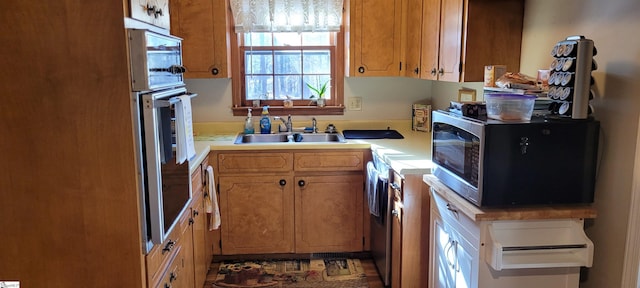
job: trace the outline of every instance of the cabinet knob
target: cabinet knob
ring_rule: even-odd
[[[287,182],[285,181],[287,180],[282,179],[279,181],[279,185],[284,186],[285,186]]]
[[[164,288],[172,288],[172,285],[169,283],[165,283]]]
[[[299,180],[298,183],[299,186],[302,187],[306,185],[304,184],[306,184],[304,180]]]
[[[199,215],[199,211],[198,210],[194,210],[193,213],[193,215],[194,217]]]
[[[365,68],[361,66],[361,67],[358,68],[358,72],[360,73],[364,73],[365,72]]]
[[[189,225],[195,224],[193,223],[195,222],[194,218],[190,217],[188,221]]]
[[[436,68],[433,68],[430,72],[432,76],[434,76],[438,73],[437,72]]]
[[[438,73],[440,76],[444,75],[444,69],[442,68],[441,67],[438,71]]]
[[[219,73],[219,69],[217,68],[213,68],[211,71],[212,74],[214,75],[218,75]]]
[[[177,278],[177,274],[174,272],[172,272],[170,273],[169,282],[172,282],[176,280]]]
[[[415,74],[419,74],[419,68],[415,68],[414,71]]]

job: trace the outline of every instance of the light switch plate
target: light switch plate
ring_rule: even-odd
[[[362,97],[350,97],[347,106],[348,110],[353,111],[361,111],[362,109]]]

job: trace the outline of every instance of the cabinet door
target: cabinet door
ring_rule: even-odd
[[[131,17],[147,23],[167,29],[171,28],[170,27],[169,0],[129,0],[130,6],[130,11]]]
[[[182,268],[180,274],[179,272],[178,281],[179,285],[175,285],[178,287],[196,287],[194,283],[195,282],[194,275],[195,270],[193,265],[194,261],[193,236],[192,232],[194,222],[192,218],[190,218],[189,221],[191,227],[184,232],[179,241],[179,245],[181,246],[182,262]],[[188,209],[185,213],[192,215],[192,211]]]
[[[357,175],[325,176],[312,176],[296,177],[295,197],[296,239],[296,253],[329,252],[363,251],[363,175]]]
[[[430,283],[429,288],[455,288],[455,272],[454,274],[455,257],[453,243],[450,232],[446,229],[441,220],[437,215],[432,214],[432,232],[433,237],[431,243],[433,256],[430,269],[431,271],[429,279]]]
[[[229,77],[229,43],[228,32],[230,28],[227,21],[228,1],[222,0],[181,0],[179,1],[171,1],[172,18],[171,16],[172,34],[183,38],[183,64],[187,70],[185,74],[185,78],[224,78]]]
[[[440,22],[441,0],[423,0],[422,13],[422,27],[421,32],[422,36],[421,41],[421,78],[425,79],[434,80],[438,80],[438,64],[439,52],[440,30]]]
[[[405,15],[403,19],[406,32],[404,33],[403,40],[404,64],[405,68],[402,72],[403,76],[414,78],[420,78],[421,74],[421,44],[422,35],[421,31],[423,18],[422,14],[423,8],[423,0],[404,0],[403,5],[403,11]],[[427,22],[429,19],[425,19]]]
[[[461,65],[462,34],[463,14],[463,0],[442,0],[441,3],[440,38],[438,68],[438,79],[446,81],[459,81]]]
[[[402,5],[401,0],[389,0],[385,1],[375,0],[353,0],[351,4],[350,56],[351,61],[350,66],[350,76],[400,76],[401,46]]]
[[[193,256],[194,278],[195,287],[199,287],[204,284],[205,278],[209,267],[209,263],[207,263],[207,258],[205,246],[205,231],[206,227],[204,204],[202,197],[198,196],[192,206],[192,217],[193,221],[192,225],[193,237]]]
[[[391,287],[402,287],[403,282],[402,275],[402,253],[405,248],[402,243],[403,239],[403,231],[402,214],[403,210],[398,203],[394,197],[392,214],[391,221],[391,229],[392,233],[391,240]],[[393,193],[395,191],[390,188],[389,193]]]
[[[219,176],[221,222],[222,254],[290,253],[294,251],[294,226],[293,209],[294,205],[293,180],[291,176],[285,175],[263,176],[246,175],[246,176]]]
[[[478,277],[477,272],[479,264],[477,255],[477,249],[475,249],[471,243],[460,234],[453,231],[453,247],[452,251],[454,252],[455,260],[452,273],[455,273],[455,287],[478,287]]]

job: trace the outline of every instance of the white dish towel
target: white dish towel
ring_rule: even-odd
[[[217,198],[217,194],[215,186],[215,181],[213,173],[213,168],[209,165],[206,169],[206,187],[207,191],[205,199],[205,209],[207,214],[208,222],[208,230],[210,231],[215,230],[219,228],[221,223],[220,216],[220,212],[218,203]]]
[[[176,163],[181,164],[185,161],[190,159],[195,156],[195,150],[193,134],[191,104],[189,95],[185,95],[181,96],[178,96],[179,101],[175,104],[176,128]]]
[[[378,193],[379,193],[377,185],[378,183],[379,173],[376,169],[373,162],[369,161],[367,164],[367,178],[366,182],[367,184],[366,188],[366,192],[368,199],[368,204],[369,210],[371,215],[378,217],[380,216],[379,205],[379,197]]]

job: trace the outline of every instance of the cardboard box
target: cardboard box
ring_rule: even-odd
[[[497,79],[506,73],[506,65],[491,65],[489,66],[485,66],[484,75],[484,87],[496,87],[495,83]]]
[[[412,120],[412,130],[416,131],[431,132],[431,105],[425,104],[413,104]]]

